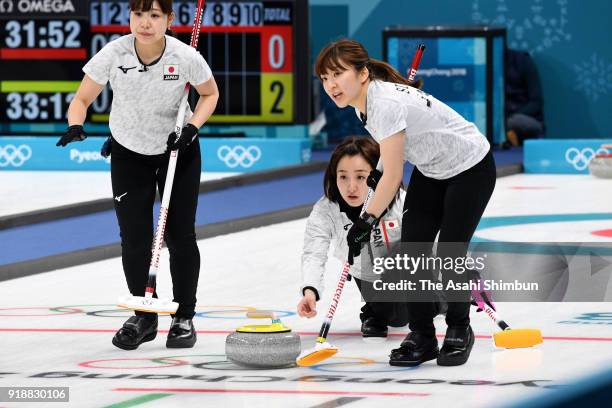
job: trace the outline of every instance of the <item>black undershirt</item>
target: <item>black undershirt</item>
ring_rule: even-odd
[[[338,203],[340,207],[340,211],[345,213],[347,216],[353,223],[359,218],[363,204],[357,207],[353,207],[351,206],[347,203],[345,201],[342,197],[339,197],[338,202]]]
[[[140,57],[137,50],[136,45],[136,39],[134,39],[134,49],[138,60],[141,65],[141,70],[140,68],[139,72],[147,72],[149,67],[156,65],[162,58],[164,55],[166,48],[167,42],[164,36],[164,47],[160,56],[148,64],[145,64]]]

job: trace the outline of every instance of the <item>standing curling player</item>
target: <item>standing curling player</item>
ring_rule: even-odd
[[[353,256],[359,255],[363,240],[368,239],[370,230],[394,197],[402,180],[404,162],[409,161],[415,165],[407,190],[402,223],[402,242],[424,243],[430,251],[437,234],[439,243],[463,243],[453,256],[464,257],[469,243],[494,189],[496,178],[495,166],[489,143],[472,122],[467,121],[452,109],[435,98],[409,86],[407,81],[391,66],[381,61],[370,59],[362,44],[352,40],[344,39],[330,44],[321,51],[317,59],[315,68],[326,92],[339,107],[352,106],[373,138],[379,143],[384,172],[366,212],[350,229],[347,236],[349,248]],[[433,321],[435,311],[434,302],[413,302],[410,306],[410,332],[397,350],[391,350],[390,365],[414,366],[436,358],[438,365],[451,366],[464,364],[468,359],[474,340],[469,318],[469,293],[465,291],[457,302],[449,302],[446,316],[447,330],[443,345],[439,351]],[[448,281],[455,273],[443,273],[443,280]]]
[[[172,0],[129,0],[131,33],[109,43],[88,62],[83,69],[85,76],[68,110],[69,128],[56,145],[63,146],[86,138],[83,126],[88,108],[109,81],[114,93],[109,122],[112,140],[103,146],[103,155],[107,156],[111,153],[111,176],[115,208],[121,236],[123,266],[129,290],[133,296],[143,296],[147,280],[153,236],[153,208],[157,186],[162,196],[169,158],[169,151],[178,149],[180,153],[174,179],[165,235],[165,240],[169,251],[174,301],[180,304],[171,324],[166,345],[172,348],[193,347],[196,341],[196,334],[192,321],[195,311],[200,262],[194,227],[198,198],[201,164],[198,130],[208,119],[215,109],[218,98],[218,89],[208,64],[195,49],[166,34],[173,20]],[[156,314],[137,311],[117,332],[112,341],[115,346],[126,350],[136,349],[141,343],[153,340],[157,335],[158,318]],[[188,110],[180,137],[173,132],[179,105],[186,83],[190,83],[201,96],[194,112]]]

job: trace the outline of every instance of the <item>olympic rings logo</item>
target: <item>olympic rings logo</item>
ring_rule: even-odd
[[[581,150],[574,147],[567,149],[565,154],[565,158],[567,162],[573,166],[576,170],[580,171],[585,170],[588,166],[590,162],[596,155],[603,154],[607,154],[610,152],[604,148],[600,148],[596,150],[589,148],[585,148]]]
[[[262,156],[261,150],[256,146],[250,146],[246,148],[243,146],[239,145],[232,147],[225,145],[219,148],[217,152],[218,158],[226,164],[230,168],[235,168],[239,166],[246,168],[252,167]]]
[[[11,166],[16,167],[20,167],[27,161],[32,157],[32,152],[31,148],[27,145],[20,145],[17,147],[13,145],[6,145],[4,146],[0,146],[0,167],[6,167]]]

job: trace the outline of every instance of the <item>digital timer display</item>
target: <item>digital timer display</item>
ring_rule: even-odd
[[[310,72],[308,59],[307,22],[308,11],[307,0],[276,0],[254,1],[219,0],[207,2],[202,25],[199,50],[210,65],[220,90],[220,97],[217,108],[209,122],[240,124],[308,123],[310,104]],[[57,2],[57,7],[33,12],[35,5],[27,5],[28,0],[2,0],[14,2],[13,7],[0,13],[0,124],[65,122],[67,108],[83,76],[82,69],[86,62],[110,41],[129,32],[129,10],[127,0],[86,0]],[[192,0],[174,0],[175,21],[171,29],[180,40],[189,43],[196,3]],[[111,87],[107,87],[90,108],[88,122],[103,124],[107,122],[112,99]]]

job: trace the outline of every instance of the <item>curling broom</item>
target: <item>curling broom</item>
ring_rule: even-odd
[[[147,285],[145,291],[145,296],[130,296],[120,297],[118,301],[118,306],[124,308],[141,311],[162,314],[172,314],[176,312],[178,304],[168,299],[158,299],[153,297],[156,284],[156,277],[159,266],[159,261],[168,213],[170,199],[175,171],[178,158],[178,149],[170,152],[170,156],[161,205],[152,251],[151,263],[149,269]],[[190,44],[191,47],[197,48],[204,9],[205,0],[198,0],[195,15]],[[188,82],[185,87],[184,94],[179,107],[175,128],[176,135],[180,135],[183,125],[185,115],[188,104],[188,98],[190,86]]]

